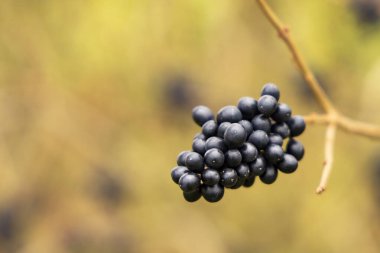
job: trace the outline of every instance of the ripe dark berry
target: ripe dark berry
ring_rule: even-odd
[[[206,151],[206,142],[204,140],[200,139],[195,139],[193,142],[192,147],[193,151],[200,154],[200,155],[204,155],[204,154]]]
[[[278,105],[276,98],[270,95],[263,95],[258,101],[258,108],[259,112],[266,116],[270,116],[275,112],[277,108],[277,103]]]
[[[239,100],[238,104],[238,108],[241,112],[243,116],[244,120],[245,119],[251,120],[257,113],[258,115],[257,103],[258,102],[254,99],[250,97],[243,97]]]
[[[243,186],[247,188],[252,187],[255,181],[255,178],[257,177],[249,177],[251,178],[247,178],[244,183]]]
[[[254,130],[261,130],[267,132],[265,133],[270,133],[271,129],[271,124],[270,119],[261,114],[254,117],[251,122]]]
[[[293,155],[299,162],[303,157],[304,155],[304,148],[302,143],[294,139],[290,139],[287,145],[286,149],[286,153]]]
[[[236,106],[226,106],[224,107],[218,111],[217,118],[217,123],[220,124],[223,122],[237,123],[238,122],[243,119],[242,113],[240,111]]]
[[[201,183],[199,176],[193,173],[185,173],[179,180],[179,185],[181,189],[185,192],[191,192],[199,188]]]
[[[217,131],[217,136],[221,138],[224,138],[224,134],[226,130],[231,124],[230,122],[224,122],[220,124]]]
[[[208,120],[202,127],[202,132],[206,137],[210,137],[216,135],[218,127],[217,123],[213,120]]]
[[[238,122],[241,126],[242,125],[245,130],[247,134],[248,137],[253,131],[253,127],[251,122],[247,120],[242,120]]]
[[[273,144],[277,145],[282,146],[283,142],[283,138],[278,134],[272,133],[270,133],[269,138],[269,144]]]
[[[269,138],[265,131],[260,130],[256,130],[258,131],[255,131],[249,136],[248,141],[254,145],[257,149],[262,150],[267,146],[269,142]]]
[[[204,169],[204,162],[203,157],[199,154],[195,152],[190,152],[187,157],[186,160],[186,167],[191,171],[197,173],[201,173]]]
[[[242,156],[238,149],[229,149],[225,154],[225,165],[232,168],[236,167],[240,165],[242,161]]]
[[[298,115],[291,117],[287,122],[287,124],[290,130],[290,134],[293,138],[294,137],[301,135],[304,131],[306,127],[305,121],[304,120],[302,116],[299,116]]]
[[[237,183],[238,177],[237,173],[234,169],[228,168],[226,168],[222,170],[220,175],[221,177],[221,184],[226,187],[229,188],[233,186]]]
[[[214,148],[207,151],[206,152],[204,156],[204,159],[207,166],[211,168],[218,169],[222,167],[224,163],[225,158],[223,153],[221,150]]]
[[[290,131],[288,125],[286,123],[282,122],[283,123],[277,123],[272,126],[272,133],[279,134],[282,138],[286,138],[289,137],[290,133]]]
[[[218,184],[212,186],[204,185],[202,186],[201,191],[203,197],[206,201],[211,202],[217,202],[223,198],[224,194],[224,187]]]
[[[249,166],[246,164],[242,164],[240,165],[236,168],[237,175],[239,176],[239,178],[247,179],[248,178],[250,173]]]
[[[276,111],[272,114],[271,118],[277,122],[285,122],[289,120],[291,116],[292,110],[291,112],[291,108],[288,105],[283,103],[279,103],[277,108]]]
[[[264,183],[266,184],[270,184],[274,183],[277,178],[278,173],[277,169],[273,166],[272,165],[268,165],[264,174],[260,176],[260,180]]]
[[[258,156],[256,160],[253,162],[249,164],[250,173],[250,177],[255,176],[259,176],[264,174],[266,169],[266,162],[265,158],[260,155],[261,156]]]
[[[283,172],[286,173],[292,173],[296,170],[298,166],[298,162],[296,158],[292,155],[288,154],[284,154],[283,160],[277,164],[278,169]]]
[[[225,141],[221,138],[213,136],[213,137],[208,138],[206,141],[206,151],[211,149],[216,148],[224,152],[228,149],[227,148]]]
[[[230,125],[225,132],[224,137],[224,139],[227,144],[230,148],[234,148],[239,147],[245,142],[247,135],[245,130],[241,125],[237,123],[234,123]]]
[[[174,168],[173,168],[171,172],[171,176],[173,181],[178,184],[179,183],[179,179],[185,174],[190,172],[186,167],[182,166],[178,166]]]
[[[210,168],[207,169],[203,171],[201,176],[202,180],[205,185],[213,185],[218,184],[220,180],[220,176],[218,171]]]
[[[201,195],[202,196],[200,188],[193,191],[189,192],[183,192],[183,195],[186,201],[190,202],[194,202],[200,199]]]
[[[244,178],[238,177],[237,181],[234,186],[230,187],[230,189],[237,189],[241,187],[244,183],[246,179]]]
[[[180,166],[186,166],[186,159],[187,157],[190,153],[190,151],[182,151],[177,157],[177,165]]]
[[[248,142],[245,142],[240,149],[240,152],[242,156],[242,161],[246,163],[248,163],[252,162],[256,159],[258,155],[258,151],[256,147],[252,144]]]
[[[284,153],[282,147],[278,145],[271,144],[267,146],[267,147],[265,150],[265,157],[268,162],[272,164],[275,164],[279,162],[283,159]]]
[[[280,93],[279,89],[275,84],[271,83],[266,83],[268,84],[265,84],[261,92],[261,95],[270,95],[274,97],[278,102],[280,98]]]
[[[198,133],[194,136],[193,140],[198,139],[200,139],[206,141],[207,138],[206,137],[203,133]]]
[[[193,108],[192,113],[193,120],[200,126],[201,126],[208,121],[214,119],[214,116],[212,112],[208,107],[200,105],[201,106],[195,106],[197,107]]]

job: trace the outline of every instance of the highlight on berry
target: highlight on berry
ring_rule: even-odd
[[[229,105],[221,108],[215,116],[209,108],[203,105],[197,106],[192,110],[192,117],[195,123],[201,127],[200,132],[195,135],[192,144],[192,150],[181,152],[177,158],[177,166],[171,170],[172,180],[179,185],[185,200],[189,202],[195,202],[202,197],[209,202],[217,202],[223,198],[225,189],[237,189],[241,187],[250,188],[258,177],[263,184],[271,184],[276,181],[279,173],[290,174],[297,170],[299,161],[303,158],[305,152],[302,143],[294,138],[304,133],[306,125],[302,116],[292,114],[292,110],[287,104],[279,102],[280,96],[279,88],[274,83],[267,83],[262,89],[260,98],[243,97],[238,101],[237,106]]]

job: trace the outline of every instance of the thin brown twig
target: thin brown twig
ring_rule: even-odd
[[[328,179],[332,166],[332,153],[337,127],[350,133],[368,137],[376,139],[380,139],[380,127],[352,119],[345,116],[338,110],[330,100],[304,59],[290,34],[289,28],[282,22],[273,10],[268,4],[266,0],[256,0],[266,17],[278,33],[280,37],[284,42],[291,53],[295,62],[304,78],[307,84],[311,89],[316,99],[321,106],[325,113],[323,114],[312,114],[305,117],[305,121],[309,123],[323,124],[327,124],[328,126],[326,138],[326,156],[323,168],[321,182],[316,191],[318,193],[322,193],[324,188],[326,188]]]

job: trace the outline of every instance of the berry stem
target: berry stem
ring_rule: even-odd
[[[323,170],[322,175],[319,186],[317,188],[315,193],[319,194],[323,193],[326,189],[330,173],[331,173],[334,156],[334,145],[337,127],[338,126],[334,123],[330,123],[327,128],[326,134],[325,145],[325,159],[323,165]]]
[[[313,94],[325,113],[323,114],[318,114],[314,113],[304,117],[307,123],[326,124],[328,125],[326,137],[325,156],[325,161],[322,175],[321,182],[316,192],[319,194],[325,190],[332,167],[333,155],[333,148],[337,127],[350,133],[368,137],[375,139],[380,139],[380,127],[378,126],[352,119],[342,114],[330,100],[304,59],[290,34],[288,27],[284,25],[277,15],[269,5],[266,0],[256,0],[262,11],[271,24],[278,33],[280,38],[284,41],[307,84],[312,90]]]

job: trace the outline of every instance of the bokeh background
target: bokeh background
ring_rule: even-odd
[[[200,130],[191,120],[191,107],[203,103],[216,111],[226,104],[235,104],[241,96],[258,96],[262,85],[269,81],[277,83],[282,91],[282,99],[292,106],[294,114],[305,114],[320,110],[291,60],[288,52],[253,1],[211,0],[129,0],[56,1],[1,0],[0,5],[0,252],[132,252],[237,252],[380,252],[380,142],[340,132],[337,137],[334,167],[328,191],[322,196],[316,196],[313,191],[318,184],[323,160],[324,126],[310,126],[301,138],[306,148],[306,155],[297,172],[289,176],[281,175],[276,183],[269,186],[257,183],[250,189],[228,190],[221,202],[213,205],[202,200],[192,204],[185,202],[178,187],[171,181],[170,172],[180,151],[191,148],[192,137]],[[335,104],[345,113],[355,118],[380,124],[380,1],[372,0],[277,1],[271,0],[271,4],[288,25],[298,45]]]

